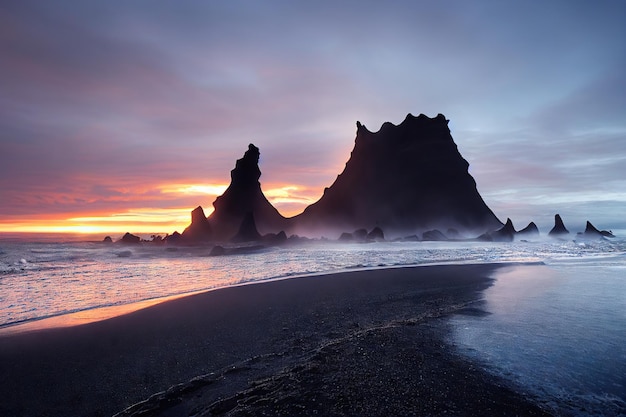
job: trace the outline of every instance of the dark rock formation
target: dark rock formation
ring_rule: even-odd
[[[366,229],[362,228],[358,229],[351,233],[343,232],[338,239],[339,241],[348,242],[354,241],[357,242],[364,242],[378,240],[384,240],[384,235],[381,229],[376,226],[372,231],[368,233]]]
[[[587,237],[601,237],[602,235],[600,231],[588,221],[587,220],[585,231],[582,233]]]
[[[478,240],[486,241],[501,242],[513,242],[516,232],[514,228],[513,224],[510,218],[507,218],[506,224],[501,228],[496,231],[488,232],[478,237]]]
[[[427,231],[422,234],[422,240],[425,241],[445,241],[449,240],[442,232],[436,229],[432,229],[434,230]]]
[[[164,239],[166,243],[171,244],[176,244],[180,243],[182,239],[182,235],[178,232],[176,231],[171,234],[172,235],[167,235]]]
[[[103,240],[102,242],[105,243],[113,243],[113,241],[111,237],[110,236],[106,236]]]
[[[611,231],[602,230],[602,231],[599,230],[588,221],[587,220],[585,231],[582,233],[583,237],[588,238],[599,238],[608,237],[613,238],[615,237],[612,233]],[[581,233],[578,234],[581,235]]]
[[[159,235],[151,235],[151,239],[147,242],[157,245],[160,245],[165,243],[165,239],[161,236]]]
[[[127,232],[120,240],[119,242],[121,243],[128,244],[139,244],[141,241],[140,237]]]
[[[237,161],[235,167],[231,172],[231,183],[225,192],[213,202],[215,210],[208,218],[213,234],[213,239],[217,241],[224,241],[236,234],[246,216],[251,213],[258,229],[262,234],[286,230],[287,220],[268,202],[261,189],[259,179],[261,174],[258,164],[260,154],[258,148],[251,144],[243,157]]]
[[[261,239],[261,235],[258,231],[256,225],[254,215],[252,212],[248,212],[243,219],[240,225],[239,229],[236,234],[231,240],[233,242],[241,242],[258,241]]]
[[[464,233],[477,234],[500,227],[501,223],[483,201],[476,188],[476,183],[468,172],[469,163],[462,158],[451,136],[446,118],[440,114],[433,119],[423,115],[416,117],[409,114],[398,127],[386,121],[378,132],[373,133],[357,121],[357,133],[354,148],[344,170],[318,201],[305,209],[303,213],[293,218],[295,230],[305,234],[323,234],[348,228],[380,226],[389,233],[402,235],[437,228],[441,230],[454,228]]]
[[[262,236],[262,242],[267,245],[272,246],[281,245],[287,242],[287,237],[286,232],[282,231],[276,234],[274,233],[265,234],[267,235]]]
[[[562,235],[569,234],[569,232],[566,228],[559,214],[555,214],[555,225],[550,231],[548,234],[550,236],[557,236]]]
[[[530,222],[526,227],[517,232],[518,236],[526,238],[531,237],[538,237],[540,233],[538,228],[534,222]]]
[[[350,242],[354,240],[354,236],[351,234],[353,233],[343,232],[340,236],[338,240],[344,242]]]
[[[202,207],[198,205],[191,213],[191,224],[182,232],[182,238],[188,241],[204,241],[212,239],[212,229]]]
[[[384,241],[385,239],[383,231],[380,227],[374,227],[367,235],[367,240],[372,241]]]

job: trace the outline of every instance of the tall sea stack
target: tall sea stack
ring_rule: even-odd
[[[555,226],[550,230],[549,235],[550,236],[557,236],[569,234],[569,232],[566,228],[564,224],[560,215],[556,213],[555,218]]]
[[[370,229],[377,226],[396,235],[417,233],[432,229],[446,230],[452,228],[467,234],[478,234],[499,228],[503,225],[484,202],[477,190],[475,181],[468,172],[469,163],[460,155],[448,128],[448,120],[440,114],[432,119],[422,114],[416,117],[408,113],[404,121],[397,126],[389,122],[384,123],[379,131],[374,133],[358,122],[354,148],[344,170],[318,201],[305,209],[303,213],[293,219],[296,233],[306,234],[335,234],[339,231],[361,228]]]
[[[231,172],[231,183],[224,193],[215,200],[213,204],[215,210],[208,218],[213,234],[213,239],[217,241],[225,241],[234,237],[238,232],[243,221],[246,216],[253,216],[256,226],[261,234],[283,230],[286,225],[286,220],[269,202],[262,192],[259,180],[261,173],[258,165],[260,154],[259,149],[251,143],[243,157],[236,161],[235,167]]]

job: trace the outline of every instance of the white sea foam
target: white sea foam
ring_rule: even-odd
[[[178,247],[175,251],[168,247],[153,245],[136,246],[128,248],[94,242],[73,242],[67,243],[11,241],[2,243],[0,258],[0,277],[4,291],[0,295],[0,326],[80,310],[92,309],[105,305],[119,305],[160,297],[256,281],[302,274],[339,271],[348,269],[436,263],[537,262],[552,264],[601,261],[605,264],[626,265],[623,241],[588,241],[583,247],[574,241],[543,240],[535,242],[496,243],[428,242],[390,242],[363,244],[312,243],[287,247],[273,248],[248,254],[219,257],[208,257],[211,247]]]

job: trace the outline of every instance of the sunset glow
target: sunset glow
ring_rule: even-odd
[[[186,195],[209,195],[216,196],[220,195],[225,191],[229,184],[174,184],[170,185],[161,186],[160,188],[163,193],[176,193]]]
[[[62,8],[52,2],[9,2],[0,6],[0,92],[0,231],[150,231],[165,233],[183,229],[189,222],[189,211],[200,204],[209,215],[213,202],[230,184],[230,173],[251,142],[260,149],[261,188],[270,202],[285,216],[293,216],[318,199],[343,169],[354,143],[357,119],[374,133],[387,121],[399,124],[407,114],[446,115],[453,136],[487,205],[503,220],[510,216],[519,224],[534,221],[547,227],[557,212],[576,224],[589,219],[607,227],[624,226],[626,143],[626,72],[624,3],[610,0],[596,4],[544,3],[402,2],[394,6],[377,1],[357,6],[325,2],[293,6],[278,2],[189,2],[148,7],[143,2],[98,3],[68,0]]]
[[[164,201],[196,201],[188,207],[146,208],[133,208],[123,211],[80,214],[76,214],[66,217],[59,215],[54,217],[43,214],[11,221],[6,219],[0,220],[0,232],[80,233],[85,234],[118,234],[127,232],[148,234],[153,233],[165,234],[177,231],[181,232],[190,224],[190,212],[198,205],[202,205],[205,213],[208,217],[213,211],[212,202],[225,191],[228,185],[221,184],[169,184],[155,187],[161,195],[168,197]],[[264,193],[270,202],[287,218],[300,213],[319,197],[315,191],[302,186],[273,184]],[[127,199],[125,204],[132,205],[132,199]]]
[[[163,234],[177,231],[181,232],[189,224],[191,208],[154,209],[146,208],[142,209],[132,209],[125,212],[79,217],[48,219],[32,218],[22,222],[0,222],[0,230],[4,232],[33,232],[56,233],[112,234],[129,232],[136,233],[158,233]]]

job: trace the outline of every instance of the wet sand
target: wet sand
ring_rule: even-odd
[[[503,264],[429,266],[358,271],[261,283],[217,290],[173,300],[109,320],[78,326],[34,331],[0,336],[0,416],[122,416],[302,415],[547,415],[527,398],[457,354],[446,343],[446,315],[473,311],[480,306],[481,291],[491,285],[491,273]]]

